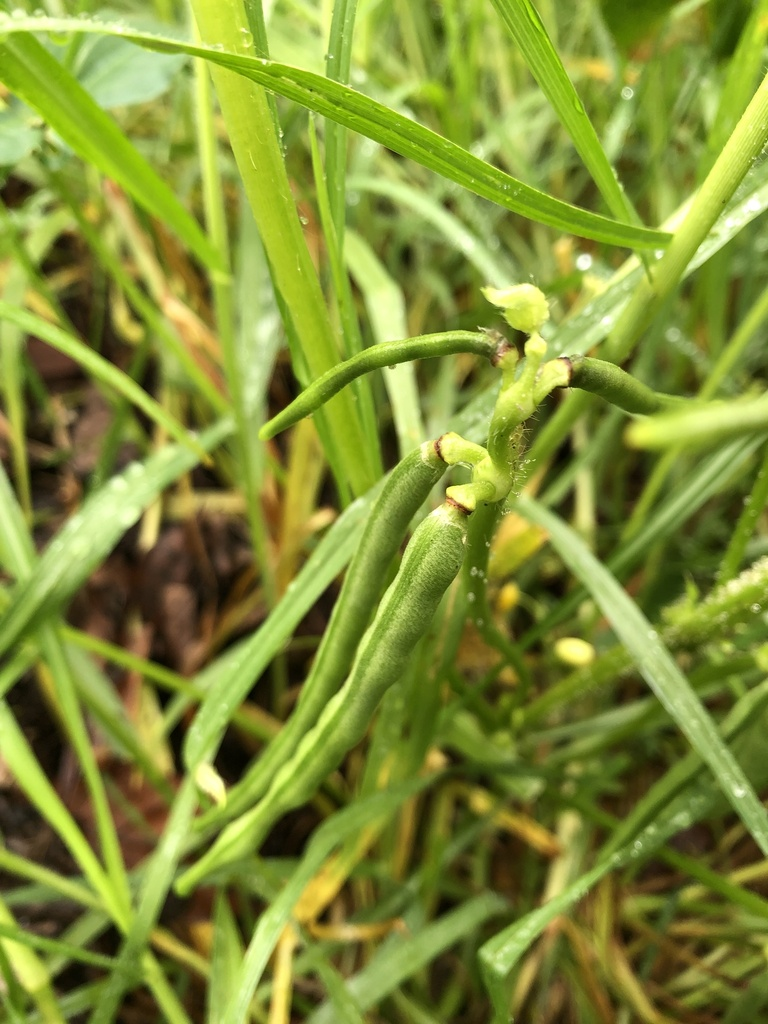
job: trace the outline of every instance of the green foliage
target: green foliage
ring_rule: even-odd
[[[608,1020],[751,1021],[766,1005],[761,937],[768,906],[758,887],[768,843],[765,790],[768,426],[761,333],[767,316],[768,84],[764,80],[768,2],[561,4],[510,0],[374,5],[192,0],[189,13],[161,0],[112,12],[81,4],[1,11],[0,208],[0,773],[66,851],[67,871],[19,846],[0,813],[0,871],[11,880],[0,904],[0,991],[8,1020],[106,1024],[143,1010],[172,1024],[311,1021]],[[95,581],[148,572],[146,549],[164,550],[177,519],[201,580],[195,628],[178,655],[151,642],[158,623],[130,597],[115,636],[73,627]],[[24,695],[47,708],[81,782],[72,808],[54,783]],[[210,503],[233,533],[244,518],[250,565],[221,588],[205,531]],[[106,410],[89,459],[72,453],[88,401]],[[42,344],[68,358],[76,384],[57,383],[38,354]],[[523,351],[495,328],[532,333]],[[152,852],[130,856],[129,830]]]

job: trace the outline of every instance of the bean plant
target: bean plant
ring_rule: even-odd
[[[188,7],[159,1],[101,12],[88,2],[0,10],[2,230],[0,293],[0,1001],[8,1021],[312,1022],[757,1021],[765,1011],[765,785],[768,420],[759,332],[766,319],[768,80],[764,76],[768,2],[617,5],[494,0],[361,4],[190,0]],[[205,527],[211,508],[245,539],[249,568],[196,617],[202,633],[176,660],[157,643],[132,596],[114,634],[79,627],[90,577],[106,580],[121,557],[138,576],[178,523],[210,583]],[[69,465],[85,394],[109,414],[83,471]],[[6,791],[66,859],[47,858],[7,826]],[[78,384],[61,392],[41,368],[30,338],[68,359]],[[68,772],[58,774],[26,710],[44,707]],[[149,853],[131,855],[136,833]]]

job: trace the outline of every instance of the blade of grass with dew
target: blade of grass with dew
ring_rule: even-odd
[[[719,159],[706,181],[710,183],[705,200],[721,203],[722,216],[712,224],[712,213],[702,220],[701,216],[691,220],[692,214],[702,192],[697,193],[692,202],[686,202],[674,217],[677,222],[682,211],[688,229],[674,256],[676,265],[684,264],[679,279],[684,280],[699,266],[717,252],[766,209],[768,190],[765,180],[768,175],[768,160],[753,171],[749,171],[748,161],[737,161],[737,173],[748,172],[753,187],[729,203],[731,188],[736,186],[730,159],[723,172]],[[625,293],[629,289],[623,278],[625,271],[635,265],[630,300],[623,294],[620,302],[614,305],[605,293],[587,307],[580,315],[601,313],[599,321],[588,322],[581,338],[573,332],[580,318],[575,318],[557,331],[553,345],[553,354],[570,350],[582,352],[590,341],[594,344],[608,335],[600,354],[602,358],[620,362],[632,351],[648,320],[646,314],[651,308],[648,282],[643,280],[639,265],[633,256],[618,273],[623,276],[617,286]],[[530,451],[528,465],[521,470],[524,478],[538,462],[548,460],[568,435],[574,422],[596,402],[586,393],[572,392],[537,437]],[[651,269],[655,281],[663,272],[662,266],[667,254]],[[669,290],[665,284],[663,295],[655,301],[662,302]],[[744,132],[752,125],[744,118],[745,125]],[[693,249],[689,261],[687,251]],[[562,347],[565,339],[571,344]],[[701,237],[702,226],[706,233]]]
[[[508,904],[502,897],[487,891],[470,899],[420,929],[414,929],[406,938],[394,936],[382,946],[363,969],[347,981],[346,987],[364,1011],[371,1009],[381,1000],[388,996],[407,979],[426,967],[431,961],[461,940],[471,940],[472,934],[491,918],[509,911]],[[306,1024],[333,1024],[335,1019],[332,1004],[325,1004],[309,1016]]]
[[[364,176],[352,176],[348,182],[349,191],[366,192],[385,197],[408,209],[436,229],[456,252],[461,254],[474,266],[484,283],[497,287],[503,287],[520,275],[509,258],[500,247],[497,253],[465,226],[462,221],[427,193],[403,182]]]
[[[272,659],[281,649],[303,617],[336,576],[342,571],[354,553],[370,507],[383,481],[368,494],[348,506],[323,538],[262,626],[249,639],[227,654],[223,665],[220,658],[213,674],[213,680],[186,735],[183,751],[184,763],[192,773],[200,763],[211,758],[217,748],[234,712]]]
[[[543,331],[552,356],[567,353],[583,354],[606,338],[626,305],[643,271],[639,261],[633,256],[615,273],[603,292],[575,314],[557,326]],[[723,217],[712,228],[684,273],[685,278],[731,241],[748,225],[768,209],[768,160],[749,174],[751,186],[725,208]],[[525,477],[538,465],[548,460],[570,431],[572,422],[591,401],[587,393],[572,393],[537,435],[530,450],[528,464],[520,471]],[[496,385],[492,385],[471,401],[450,424],[451,429],[477,442],[484,441],[495,401]],[[685,203],[666,226],[670,226],[683,216],[689,204]]]
[[[130,898],[127,874],[115,823],[110,810],[103,779],[77,697],[74,677],[63,645],[49,622],[41,626],[38,641],[43,663],[40,667],[41,684],[48,689],[51,703],[55,706],[78,761],[93,807],[96,829],[108,879],[112,889],[115,904],[124,916],[129,913]],[[3,515],[2,528],[5,538],[3,548],[13,556],[8,566],[22,588],[34,573],[37,562],[31,538],[4,472],[0,466],[0,499],[7,512]]]
[[[63,639],[74,648],[81,649],[97,655],[123,668],[137,673],[163,689],[184,699],[188,708],[200,704],[205,696],[207,675],[214,676],[220,671],[225,671],[227,665],[240,654],[237,646],[230,647],[193,679],[186,678],[160,665],[137,656],[113,644],[63,624],[58,630]],[[245,733],[262,740],[272,738],[278,727],[277,722],[265,713],[257,718],[253,713],[256,709],[252,706],[247,713],[234,712],[232,721]]]
[[[216,144],[211,81],[207,64],[199,59],[194,61],[196,132],[202,180],[206,228],[223,264],[227,267],[227,274],[212,274],[211,283],[215,321],[221,350],[222,364],[236,430],[232,440],[235,445],[252,544],[259,560],[269,603],[274,604],[274,584],[269,571],[266,543],[266,532],[259,492],[259,477],[257,464],[251,455],[254,424],[250,421],[244,395],[244,376],[239,365],[235,316],[235,300],[225,202]]]
[[[173,790],[164,774],[158,768],[152,751],[148,749],[130,719],[116,692],[114,682],[99,669],[93,659],[76,646],[65,647],[66,660],[70,667],[79,697],[89,713],[98,724],[107,742],[117,755],[130,761],[169,804],[173,799]],[[59,640],[64,640],[59,630],[55,632]]]
[[[170,890],[176,870],[188,839],[192,819],[197,808],[198,800],[195,782],[191,776],[187,776],[176,794],[171,811],[158,844],[143,875],[136,899],[136,910],[117,958],[115,968],[108,979],[96,1010],[91,1016],[89,1024],[112,1024],[125,991],[130,987],[134,966],[140,963],[142,972],[157,980],[158,965],[147,952],[147,946],[152,929],[155,925]],[[178,1007],[174,1012],[178,1020]]]
[[[243,960],[245,951],[240,935],[236,919],[231,908],[228,895],[222,890],[217,894],[213,914],[213,934],[211,954],[211,974],[207,997],[206,1024],[218,1024],[222,1020],[228,999],[236,984],[238,966]]]
[[[128,376],[89,347],[60,328],[25,310],[4,301],[0,300],[0,319],[12,322],[29,335],[40,337],[49,345],[73,359],[88,373],[127,399],[178,442],[192,451],[203,461],[208,461],[208,455],[194,436]]]
[[[721,90],[719,103],[710,131],[700,170],[708,171],[725,144],[748,103],[756,80],[760,77],[764,64],[763,58],[766,39],[768,35],[768,0],[757,0],[743,26],[737,46],[727,68],[725,81]]]
[[[744,499],[745,504],[731,535],[718,572],[718,580],[722,583],[727,582],[736,576],[744,558],[747,546],[755,531],[760,517],[768,504],[768,446],[766,446],[764,454],[749,495]]]
[[[521,52],[529,69],[552,106],[594,181],[613,216],[620,220],[634,220],[636,216],[601,145],[594,128],[535,7],[529,0],[490,0]]]
[[[241,179],[269,262],[272,279],[279,295],[295,372],[304,385],[336,364],[340,355],[339,341],[309,249],[293,196],[272,105],[261,83],[228,73],[220,67],[209,65]],[[377,480],[378,440],[367,437],[352,394],[337,396],[316,419],[322,426],[323,446],[344,503],[363,493]],[[234,53],[247,53],[246,61],[257,65],[262,62],[253,56],[253,44],[248,14],[243,0],[234,0],[224,7],[215,0],[192,0],[191,8],[203,39]]]
[[[343,252],[346,215],[347,163],[347,128],[330,119],[326,123],[325,135],[326,157],[325,167],[328,185],[329,207],[338,246]],[[326,74],[329,79],[345,84],[349,83],[354,27],[357,11],[357,0],[334,0],[326,61]]]
[[[542,332],[550,346],[549,355],[558,355],[562,353],[585,354],[608,336],[631,297],[645,271],[637,257],[631,256],[613,275],[602,292],[559,325],[546,325]],[[721,250],[745,228],[768,209],[768,161],[764,161],[750,172],[743,185],[725,207],[722,216],[711,228],[699,246],[683,274],[684,280]],[[662,226],[663,230],[674,232],[686,216],[692,201],[687,199],[681,206]],[[599,355],[606,357],[603,349]],[[660,251],[655,257],[661,258]]]
[[[223,271],[219,256],[197,223],[181,204],[172,190],[121,132],[112,118],[103,111],[64,66],[48,53],[41,43],[26,32],[5,34],[6,16],[2,20],[3,35],[0,44],[0,78],[11,91],[36,111],[83,160],[117,182],[149,212],[167,224],[208,268]]]
[[[434,775],[414,780],[356,803],[336,813],[322,824],[312,835],[302,859],[279,894],[260,916],[239,971],[236,985],[233,990],[221,1024],[243,1024],[247,1019],[250,1002],[284,927],[288,923],[292,910],[310,881],[321,868],[333,850],[347,838],[361,832],[366,825],[396,811],[406,800],[420,792],[434,781]]]
[[[7,270],[2,287],[2,299],[14,307],[23,305],[27,288],[31,287],[42,295],[66,329],[71,329],[71,325],[57,298],[39,269],[62,233],[71,229],[71,217],[65,209],[42,216],[33,216],[25,231],[21,229],[0,199],[0,230],[8,250]],[[9,423],[11,458],[21,505],[29,522],[32,518],[32,509],[27,448],[25,437],[26,408],[23,399],[24,389],[22,355],[24,348],[21,328],[9,321],[0,323],[0,380],[5,399],[5,408]]]
[[[583,237],[630,248],[662,248],[669,240],[667,233],[610,219],[556,199],[503,172],[420,124],[352,89],[300,68],[239,54],[234,50],[220,50],[140,32],[123,26],[84,20],[33,17],[20,19],[0,18],[0,29],[8,36],[20,31],[89,32],[115,35],[159,52],[182,53],[202,57],[224,69],[228,69],[280,95],[352,129],[462,186],[470,191],[528,219]],[[295,258],[290,265],[295,275]]]
[[[697,751],[692,750],[672,766],[643,796],[628,814],[624,816],[600,852],[600,859],[611,857],[654,821],[688,785],[695,780],[701,769],[702,759]],[[718,729],[718,738],[731,744],[739,734],[759,723],[768,702],[768,681],[763,681],[745,694],[735,703]]]
[[[112,957],[101,954],[93,953],[75,946],[26,931],[2,922],[0,916],[0,939],[9,939],[26,947],[30,950],[43,952],[65,956],[71,960],[107,970],[111,970],[115,964]]]
[[[711,170],[693,198],[683,221],[676,230],[664,254],[650,275],[641,278],[630,301],[612,330],[606,345],[606,358],[618,362],[627,357],[640,334],[652,321],[666,300],[678,286],[696,252],[768,142],[768,75],[766,75],[724,146]]]
[[[197,464],[197,457],[186,448],[169,445],[142,463],[133,463],[122,473],[114,477],[97,493],[86,499],[80,511],[69,519],[36,562],[33,573],[14,588],[12,605],[0,618],[0,653],[4,653],[40,618],[63,605],[82,584],[114,546],[123,533],[136,523],[147,506],[152,503],[165,488]],[[222,420],[198,436],[205,451],[210,451],[228,437],[233,428],[231,420]]]
[[[643,527],[626,542],[620,542],[605,564],[614,575],[624,577],[655,544],[670,537],[695,515],[711,498],[736,482],[738,473],[762,442],[760,437],[744,439],[733,443],[700,460],[680,487],[669,494],[645,519]],[[520,641],[521,646],[525,647],[547,633],[552,627],[574,612],[585,596],[585,590],[579,586],[577,591],[569,595],[544,619],[531,628]],[[549,504],[549,495],[546,502],[542,498],[542,504]]]
[[[376,343],[398,340],[408,337],[407,319],[403,292],[370,247],[356,231],[346,231],[344,257],[349,271],[363,296],[374,337]],[[414,364],[409,362],[382,371],[392,409],[401,458],[425,440],[425,428],[422,420]]]
[[[329,194],[318,143],[315,117],[309,117],[309,136],[316,200],[325,242],[332,279],[336,308],[333,316],[338,316],[341,328],[343,353],[345,358],[362,351],[363,345],[358,315],[349,277],[346,271],[342,249],[344,234],[338,236],[331,211]],[[377,456],[377,472],[380,477],[382,470],[378,426],[370,378],[359,378],[354,391],[360,412],[363,428],[372,440],[370,446]]]
[[[29,464],[26,439],[26,405],[24,401],[24,378],[22,362],[23,344],[23,333],[17,324],[4,320],[0,325],[0,386],[3,396],[13,474],[18,489],[20,502],[26,518],[32,521],[32,500]],[[0,300],[13,306],[22,302],[28,285],[28,273],[16,262],[10,262],[9,271],[3,284]]]
[[[690,788],[674,797],[679,788],[680,776],[676,767],[656,783],[642,801],[644,807],[633,816],[633,829],[621,825],[599,854],[597,864],[541,907],[524,915],[490,940],[481,948],[479,956],[482,972],[494,1006],[493,1024],[508,1024],[509,1018],[506,980],[521,958],[550,923],[584,897],[608,872],[648,858],[673,836],[713,811],[722,796],[722,791],[710,775],[704,777],[696,770],[695,755],[688,755],[684,764]],[[758,757],[752,759],[752,768],[759,764],[762,785],[767,780],[766,763],[762,751],[762,722],[752,714],[757,705],[766,699],[765,685],[761,690],[744,696],[722,725],[724,738],[738,740],[739,732],[757,734]],[[636,827],[649,816],[643,812],[645,807],[663,807],[656,817],[638,831]]]
[[[89,844],[43,771],[6,702],[2,701],[0,705],[0,736],[4,759],[23,791],[67,847],[81,871],[100,899],[104,908],[118,926],[124,928],[127,924],[127,918],[110,880]]]
[[[547,530],[551,541],[563,561],[585,587],[608,620],[616,634],[631,654],[638,670],[696,751],[711,770],[729,802],[762,851],[768,855],[768,814],[727,746],[723,743],[713,722],[673,659],[643,614],[611,574],[592,554],[578,535],[558,517],[530,498],[522,497],[515,502],[515,508],[523,517]]]

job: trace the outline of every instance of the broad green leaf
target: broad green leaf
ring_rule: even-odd
[[[71,517],[39,558],[31,575],[15,586],[11,605],[0,619],[0,654],[4,653],[43,616],[62,607],[112,549],[124,532],[136,523],[145,509],[168,485],[197,464],[197,457],[186,448],[169,445],[142,463],[133,463],[101,489],[86,500],[78,513]],[[206,451],[213,449],[232,432],[232,423],[225,419],[200,435],[200,443]]]
[[[116,35],[151,49],[169,53],[184,53],[201,57],[244,76],[266,88],[355,131],[368,137],[479,195],[529,219],[578,235],[610,244],[631,247],[660,247],[669,240],[664,233],[611,220],[556,199],[508,175],[434,132],[353,89],[299,68],[138,32],[133,29],[82,20],[41,18],[15,19],[7,17],[0,19],[0,29],[11,41],[15,33],[37,31],[76,31]]]
[[[86,37],[78,49],[71,70],[79,82],[100,106],[106,109],[153,101],[167,91],[173,79],[185,62],[187,57],[180,55],[154,55],[136,48],[130,43],[115,37]]]
[[[149,212],[163,221],[209,268],[223,270],[219,256],[198,224],[182,205],[172,190],[121,132],[110,116],[105,113],[70,73],[34,38],[25,31],[6,33],[7,25],[20,26],[24,21],[4,15],[0,19],[0,78],[11,92],[35,110],[82,159],[116,182]],[[76,30],[77,21],[68,23],[68,30]],[[34,30],[34,18],[29,30]]]
[[[32,122],[29,110],[17,101],[11,100],[5,108],[0,111],[0,167],[10,167],[16,165],[39,146],[44,135],[40,127]]]
[[[640,610],[610,573],[589,550],[580,536],[558,517],[530,498],[520,497],[514,506],[526,518],[547,530],[551,541],[565,563],[583,584],[610,623],[614,631],[630,653],[638,670],[701,758],[708,765],[729,802],[763,852],[768,854],[768,815],[746,776],[721,738],[711,718],[672,657]]]
[[[633,217],[633,211],[604,152],[594,128],[536,9],[530,0],[491,0],[521,52],[530,70],[557,114],[613,215],[619,219]]]

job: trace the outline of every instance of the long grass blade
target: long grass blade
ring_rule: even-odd
[[[169,225],[209,269],[223,270],[219,256],[198,224],[184,208],[172,190],[121,132],[112,118],[104,112],[70,73],[29,33],[33,28],[17,33],[5,33],[6,24],[12,24],[14,20],[4,14],[0,20],[3,38],[0,42],[0,78],[12,92],[37,111],[82,159],[118,183],[148,211]]]
[[[638,670],[701,758],[710,768],[727,799],[762,851],[768,855],[768,815],[748,779],[721,738],[711,718],[655,631],[640,610],[606,568],[594,557],[578,534],[558,517],[530,498],[522,497],[516,503],[517,510],[526,518],[547,530],[551,541],[565,563],[580,580],[607,618],[617,635],[631,654]]]
[[[64,19],[8,19],[0,19],[2,32],[35,31],[84,31],[116,35],[160,52],[183,53],[204,58],[219,66],[236,72],[266,88],[362,134],[483,197],[527,218],[573,234],[615,245],[636,248],[657,248],[666,244],[668,237],[662,232],[627,224],[597,215],[550,196],[501,171],[434,132],[355,90],[300,68],[156,36],[119,26]]]

